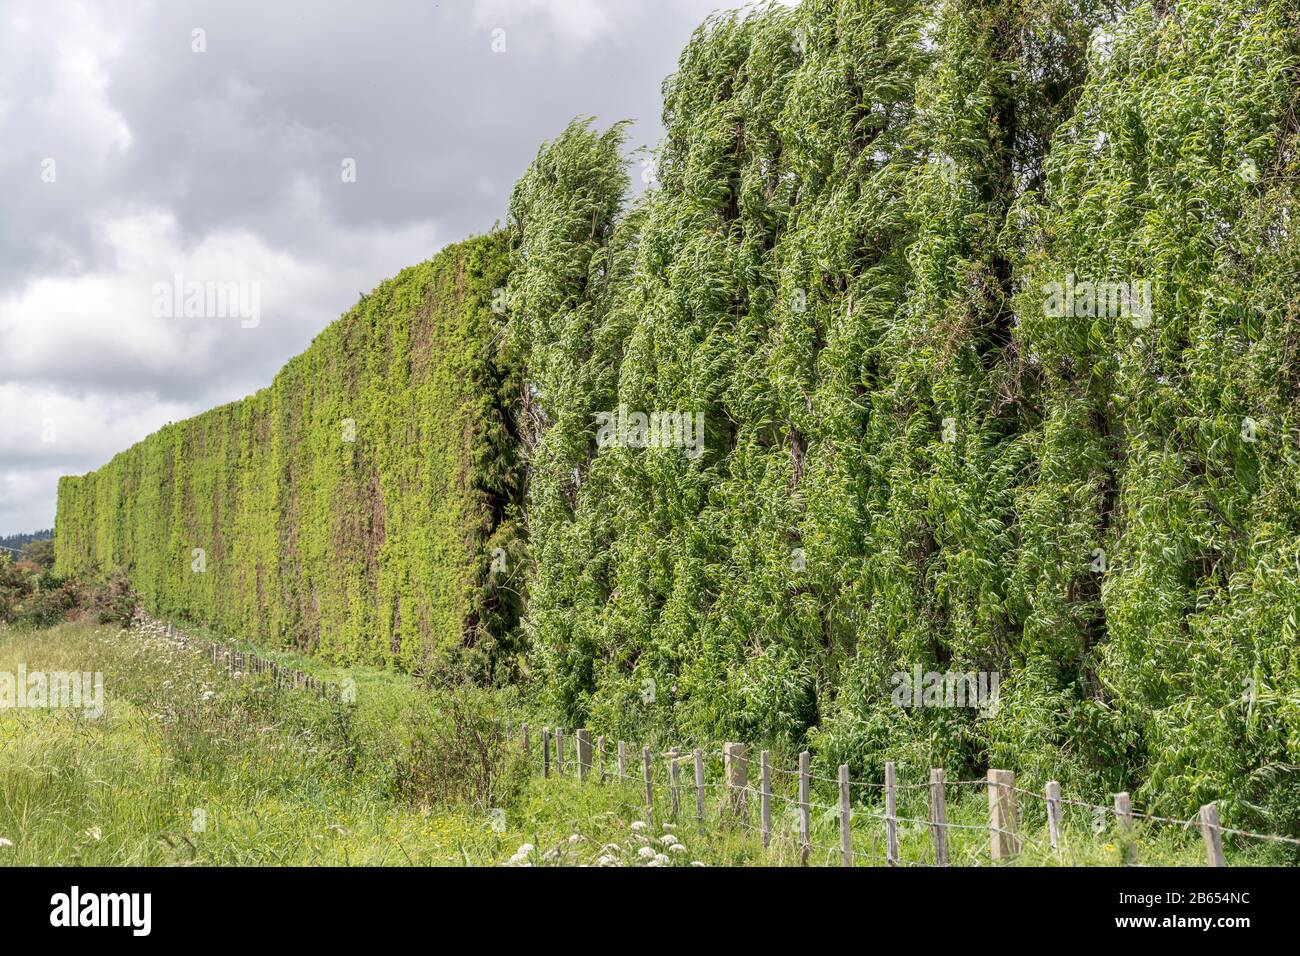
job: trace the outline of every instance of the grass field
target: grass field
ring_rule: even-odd
[[[350,675],[357,684],[356,704],[339,703],[304,691],[275,689],[265,675],[229,678],[201,653],[167,639],[160,629],[65,624],[45,631],[0,630],[0,671],[99,671],[105,675],[105,710],[96,720],[77,710],[0,709],[0,865],[469,865],[514,864],[743,865],[798,862],[790,775],[776,774],[775,845],[764,851],[751,825],[722,825],[716,820],[717,789],[708,791],[709,822],[696,824],[690,767],[683,772],[682,819],[669,823],[666,779],[657,780],[655,819],[644,813],[638,763],[636,780],[580,783],[571,775],[546,779],[525,767],[516,741],[495,733],[496,720],[522,717],[514,698],[479,690],[432,692],[395,673],[365,669],[335,670],[310,659],[279,655],[281,662],[334,680]],[[1088,812],[1068,812],[1063,854],[1048,850],[1041,806],[1027,799],[1022,806],[1025,864],[1117,865],[1123,857],[1119,839]],[[950,852],[953,864],[987,863],[987,800],[982,786],[958,785],[949,789]],[[1204,853],[1195,830],[1146,829],[1139,823],[1140,860],[1149,864],[1200,865]],[[838,827],[832,790],[819,781],[813,818],[813,864],[838,863]],[[852,822],[858,862],[880,864],[884,853],[879,808],[864,804]],[[923,823],[901,823],[903,861],[930,862],[930,835]],[[1230,848],[1233,864],[1287,862],[1278,847]],[[903,790],[898,815],[917,821],[926,819],[925,790]],[[792,765],[789,755],[777,754],[777,767]]]

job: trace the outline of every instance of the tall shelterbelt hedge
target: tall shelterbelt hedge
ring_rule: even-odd
[[[519,650],[510,644],[518,613],[517,589],[509,586],[512,553],[517,557],[517,448],[509,407],[520,386],[500,348],[499,290],[506,283],[506,236],[497,233],[455,245],[377,287],[278,374],[272,386],[249,398],[166,427],[88,476],[63,479],[60,485],[57,536],[59,570],[123,568],[155,611],[213,624],[234,634],[313,649],[341,661],[393,662],[407,669],[452,668],[480,677],[510,677]]]
[[[523,649],[537,699],[566,726],[588,724],[610,734],[811,742],[819,760],[871,776],[887,756],[922,771],[1001,764],[1084,788],[1133,789],[1146,807],[1181,814],[1214,797],[1237,819],[1300,828],[1297,600],[1300,589],[1300,324],[1293,290],[1300,267],[1294,224],[1300,35],[1294,3],[1235,0],[811,0],[711,18],[696,33],[664,87],[666,135],[644,195],[633,201],[622,127],[577,121],[541,151],[512,194],[507,230],[448,250],[375,290],[257,396],[163,430],[98,472],[60,487],[59,568],[124,566],[156,608],[349,659],[450,668],[483,680],[519,677]],[[898,706],[897,675],[916,672],[997,674],[995,707]],[[193,548],[206,549],[207,572],[191,571]]]
[[[628,201],[616,140],[579,123],[544,148],[512,200],[516,245],[511,304],[531,382],[529,528],[535,564],[526,621],[544,699],[568,721],[713,739],[812,738],[822,759],[871,773],[886,755],[924,767],[1001,763],[1089,785],[1139,787],[1148,805],[1190,807],[1215,795],[1275,816],[1291,805],[1300,748],[1294,597],[1300,571],[1296,486],[1294,244],[1296,22],[1289,4],[1181,2],[1119,6],[1011,0],[808,0],[802,6],[715,17],[697,32],[665,87],[666,140],[658,156],[658,182],[637,202]],[[601,442],[595,412],[703,412],[705,452]],[[999,673],[996,708],[895,707],[895,674],[921,670]],[[1052,291],[1079,282],[1122,288],[1121,310],[1062,310]]]

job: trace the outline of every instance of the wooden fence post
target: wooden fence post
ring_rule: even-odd
[[[542,730],[542,756],[543,778],[549,777],[550,763],[550,733],[549,728],[544,726]]]
[[[1202,832],[1207,858],[1207,866],[1214,867],[1226,867],[1222,843],[1222,835],[1219,820],[1219,816],[1216,803],[1201,806],[1199,813],[1199,825]]]
[[[760,820],[762,843],[765,848],[769,846],[771,841],[771,801],[772,797],[771,788],[771,763],[769,751],[765,750],[760,753]]]
[[[1050,845],[1053,851],[1060,851],[1060,829],[1062,818],[1062,805],[1059,781],[1048,781],[1045,787],[1046,808]]]
[[[564,770],[564,755],[563,742],[564,738],[562,729],[558,728],[554,732],[556,755],[555,761],[557,776],[563,776]]]
[[[724,768],[727,785],[726,804],[729,810],[737,817],[746,816],[747,761],[745,755],[745,744],[727,742],[724,746]]]
[[[679,767],[678,762],[680,754],[679,749],[675,747],[668,752],[668,761],[671,805],[671,816],[673,820],[677,819],[680,813],[679,774]]]
[[[701,822],[705,821],[705,787],[703,753],[701,749],[697,748],[693,750],[694,764],[694,772],[696,795],[696,812],[697,820]]]
[[[652,817],[653,813],[653,799],[651,754],[649,746],[643,746],[642,754],[643,764],[644,795],[646,808],[648,816]]]
[[[530,758],[530,742],[529,727],[527,723],[521,724],[521,736],[522,738],[521,745],[526,764]]]
[[[576,733],[579,776],[580,781],[585,781],[591,769],[592,761],[591,744],[589,730],[580,728]]]
[[[930,773],[930,815],[932,836],[935,848],[935,866],[945,867],[949,865],[946,832],[946,803],[944,770],[935,767]]]
[[[885,807],[886,855],[887,865],[896,867],[900,864],[900,859],[897,829],[897,816],[896,767],[894,761],[885,761]]]
[[[627,777],[627,750],[625,741],[619,739],[617,750],[617,769],[620,780],[625,780]]]
[[[852,845],[849,777],[849,765],[840,765],[838,774],[839,794],[839,808],[841,863],[842,867],[850,867],[854,865]]]
[[[1018,834],[1018,818],[1015,797],[1015,772],[990,768],[987,775],[990,822],[990,850],[993,861],[1008,859],[1018,854],[1021,849]]]
[[[803,864],[807,863],[811,848],[810,831],[810,808],[809,803],[810,781],[810,753],[806,750],[799,753],[799,771],[798,794],[800,817],[799,839],[801,848],[801,857]]]
[[[1137,849],[1133,837],[1133,818],[1129,792],[1119,792],[1114,795],[1114,809],[1120,833],[1120,838],[1123,843],[1123,854],[1126,863],[1135,863],[1137,859]]]
[[[607,767],[608,763],[606,749],[606,739],[604,735],[598,736],[596,747],[597,751],[596,758],[599,764],[600,770],[599,778],[602,785],[607,781]]]

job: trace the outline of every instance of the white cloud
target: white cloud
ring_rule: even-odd
[[[191,402],[162,402],[150,395],[107,396],[93,391],[80,394],[37,385],[2,383],[0,387],[0,419],[5,437],[5,466],[0,469],[0,528],[12,531],[52,526],[54,518],[54,491],[60,476],[87,472],[169,421],[179,420],[199,411]]]

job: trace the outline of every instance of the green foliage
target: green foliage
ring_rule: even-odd
[[[1174,2],[1114,13],[1104,3],[813,1],[714,18],[698,31],[666,86],[659,187],[615,217],[610,204],[627,193],[611,140],[577,124],[544,150],[515,193],[514,325],[526,334],[528,378],[538,387],[527,511],[534,568],[526,620],[546,704],[568,723],[689,738],[811,741],[822,763],[871,778],[888,755],[913,768],[1006,765],[1094,790],[1136,787],[1148,807],[1181,811],[1226,794],[1233,815],[1292,829],[1300,711],[1293,700],[1297,555],[1294,305],[1288,291],[1298,258],[1289,222],[1295,185],[1296,23],[1285,4]],[[694,460],[677,448],[598,447],[593,412],[617,408],[704,412],[707,450]],[[998,672],[1003,680],[997,712],[891,706],[891,674],[923,669]],[[1068,277],[1153,285],[1152,326],[1138,330],[1127,317],[1052,315],[1046,288]],[[1261,438],[1241,438],[1248,416]]]
[[[20,560],[30,563],[43,570],[47,570],[53,567],[55,560],[54,540],[48,538],[31,541],[22,546],[20,554]]]
[[[167,429],[59,492],[58,571],[124,566],[152,609],[343,661],[390,662],[456,682],[534,678],[539,705],[561,722],[631,739],[775,741],[776,749],[812,746],[823,771],[847,762],[855,779],[878,779],[885,758],[912,777],[937,764],[957,775],[1000,764],[1080,793],[1132,789],[1146,809],[1183,815],[1217,797],[1231,820],[1275,832],[1299,829],[1300,707],[1295,699],[1300,523],[1295,208],[1298,22],[1287,2],[1179,0],[1122,7],[1100,0],[808,0],[712,17],[696,33],[664,87],[666,138],[657,156],[658,182],[632,201],[621,123],[602,133],[580,119],[543,148],[512,194],[507,230],[448,250],[375,290],[255,397]],[[1000,674],[998,708],[898,707],[893,676],[913,669]],[[617,411],[703,414],[703,452],[599,442],[598,415]],[[1074,280],[1151,287],[1149,323],[1094,306],[1061,314],[1052,297]],[[457,749],[413,742],[410,787],[431,791],[427,754]],[[493,290],[505,286],[509,325],[492,316]],[[207,573],[191,573],[192,548],[206,549]],[[339,440],[344,418],[356,421],[357,442]]]
[[[4,536],[0,536],[0,551],[8,551],[11,555],[16,555],[28,543],[49,539],[53,540],[53,529],[47,529],[29,533],[22,533]]]
[[[409,738],[393,757],[393,787],[395,794],[412,803],[445,806],[470,806],[486,813],[512,804],[525,782],[528,769],[516,738],[506,736],[500,716],[502,705],[499,694],[470,685],[449,688],[434,697],[413,702],[401,719],[402,725],[411,728]]]
[[[454,671],[482,680],[507,680],[515,671],[518,589],[500,585],[489,569],[493,547],[516,552],[518,480],[509,404],[519,385],[497,346],[502,320],[493,311],[495,290],[505,285],[506,238],[500,232],[451,247],[375,289],[282,370],[272,386],[247,399],[165,428],[90,475],[60,482],[58,565],[60,572],[124,568],[152,612],[214,624],[226,632],[283,646],[313,649],[337,661],[393,662],[408,670]]]
[[[17,567],[8,554],[0,552],[0,623],[10,621],[22,599],[32,591],[31,573]]]

